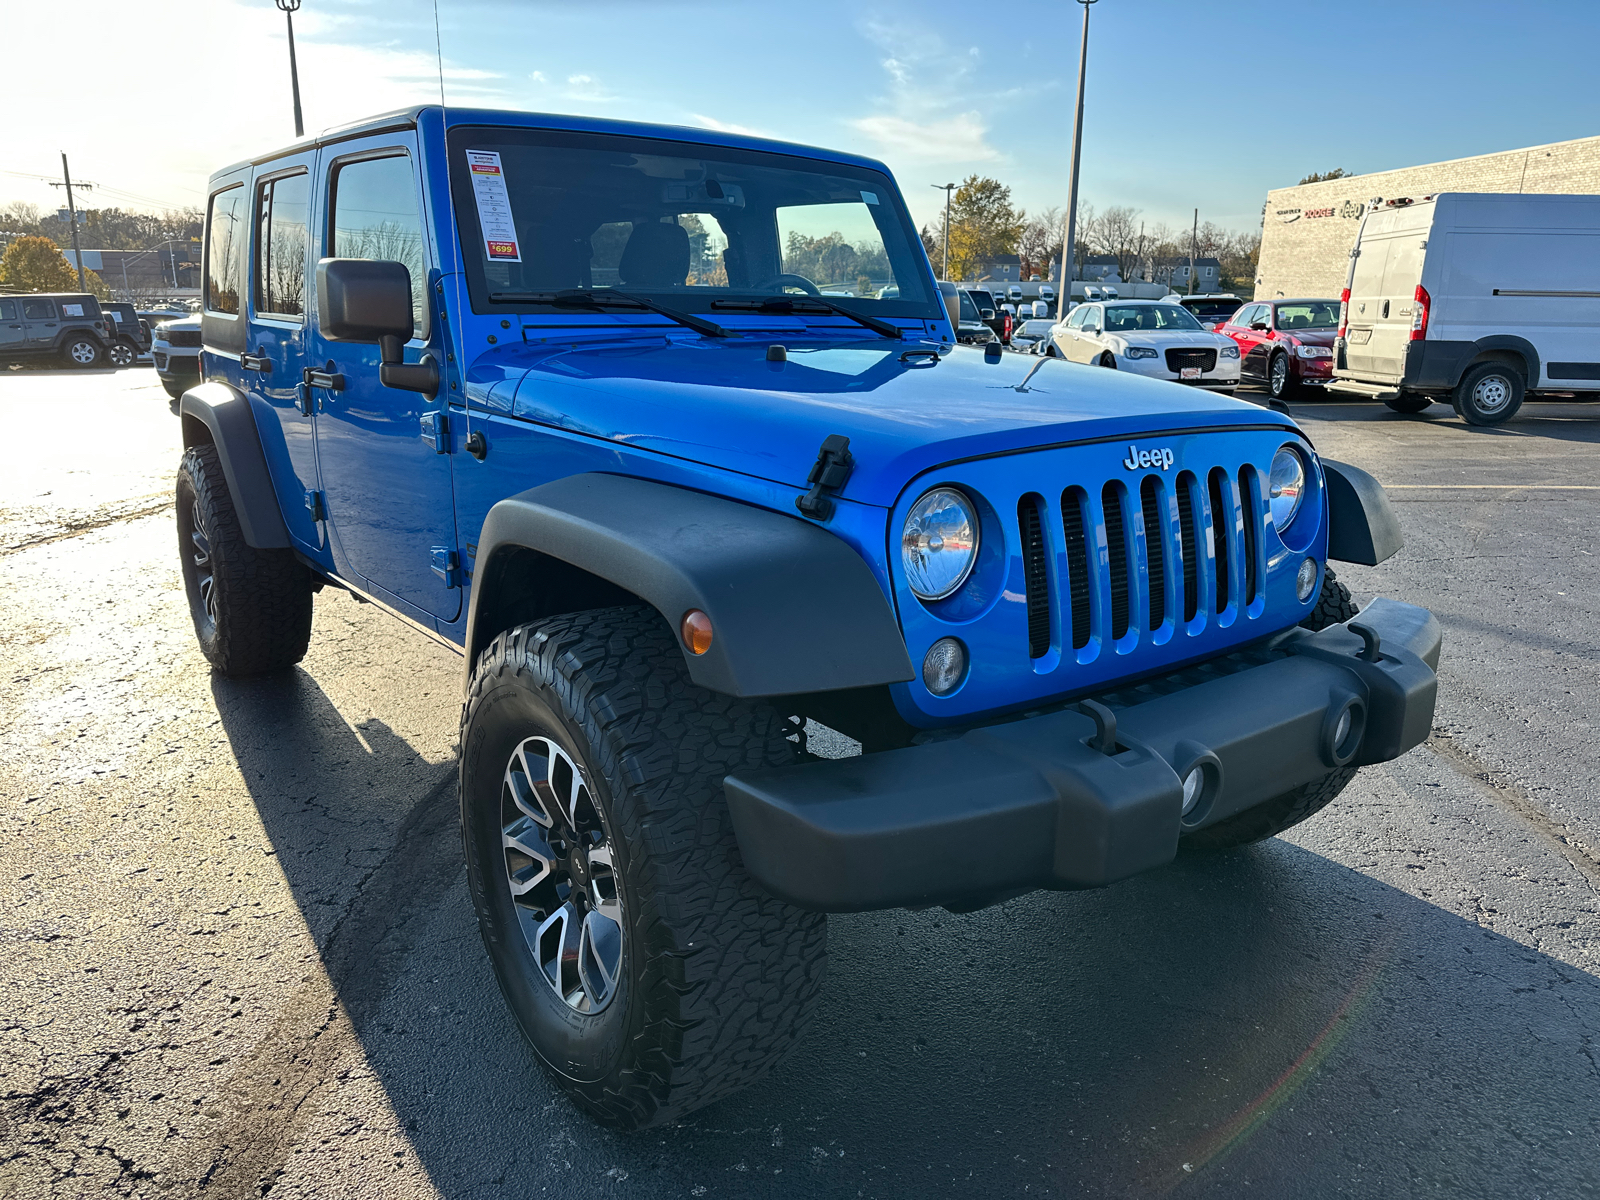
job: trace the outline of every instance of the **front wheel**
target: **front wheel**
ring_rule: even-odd
[[[784,765],[797,758],[789,724],[770,706],[706,691],[690,680],[678,642],[655,609],[628,607],[573,614],[525,625],[498,636],[478,662],[461,722],[460,791],[469,889],[504,998],[551,1081],[579,1107],[606,1124],[628,1129],[667,1122],[758,1080],[797,1043],[817,1006],[825,963],[826,921],[763,893],[743,867],[721,785],[728,773]]]
[[[1470,369],[1458,383],[1453,398],[1456,409],[1467,423],[1477,426],[1490,426],[1504,422],[1516,413],[1524,399],[1525,383],[1521,372],[1503,363],[1489,362]]]
[[[219,673],[229,677],[247,677],[285,670],[302,659],[307,651],[312,619],[312,589],[309,571],[288,550],[252,548],[246,541],[214,446],[205,443],[188,448],[179,467],[176,489],[178,537],[185,590],[201,651]]]
[[[1395,396],[1386,398],[1383,403],[1393,411],[1405,414],[1414,414],[1422,411],[1431,405],[1432,401],[1428,396],[1412,392],[1402,392]]]
[[[1115,370],[1117,367],[1115,358],[1108,350],[1102,354],[1098,361],[1098,365],[1104,368]]]
[[[1296,389],[1290,373],[1290,366],[1287,354],[1278,353],[1270,360],[1267,375],[1268,390],[1273,399],[1287,400]]]
[[[100,363],[102,355],[101,346],[91,338],[80,336],[75,336],[68,339],[62,348],[62,356],[67,365],[82,368],[92,368]]]

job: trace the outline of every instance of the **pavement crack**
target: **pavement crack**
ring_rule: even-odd
[[[156,515],[173,507],[175,501],[169,496],[165,496],[157,503],[150,503],[150,497],[146,496],[119,505],[105,506],[80,519],[70,519],[48,531],[37,532],[0,546],[0,556],[8,556],[37,546],[77,537],[111,525]]]

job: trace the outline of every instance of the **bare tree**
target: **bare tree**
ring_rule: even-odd
[[[1018,245],[1018,253],[1021,264],[1020,275],[1024,280],[1034,273],[1048,279],[1052,265],[1058,263],[1062,252],[1063,226],[1062,210],[1058,207],[1049,207],[1027,218]]]

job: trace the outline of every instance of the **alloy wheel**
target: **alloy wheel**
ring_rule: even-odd
[[[621,973],[624,946],[622,905],[612,844],[580,768],[566,751],[546,736],[529,737],[514,749],[504,773],[501,796],[502,841],[507,880],[526,944],[547,983],[567,1006],[586,1015],[601,1012],[615,996]]]
[[[1269,386],[1272,394],[1277,397],[1281,397],[1287,388],[1288,382],[1288,369],[1286,357],[1281,354],[1273,358],[1269,368],[1270,374]]]
[[[88,342],[80,340],[72,343],[68,350],[69,356],[77,364],[83,366],[91,365],[96,361],[97,353],[95,347]]]
[[[112,364],[117,367],[124,368],[132,365],[136,357],[132,348],[123,343],[118,343],[109,350],[108,355]]]
[[[213,627],[217,624],[218,603],[212,559],[210,539],[205,527],[200,505],[196,503],[191,506],[190,537],[196,584],[207,619]]]

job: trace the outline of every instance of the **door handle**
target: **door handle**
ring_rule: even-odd
[[[327,369],[305,368],[303,374],[303,384],[309,388],[321,388],[332,391],[342,391],[345,386],[345,376],[341,373],[336,373],[331,370],[333,365],[330,361]]]
[[[240,360],[241,367],[246,370],[256,371],[264,374],[270,373],[272,362],[266,355],[251,355],[246,353],[241,355]]]

